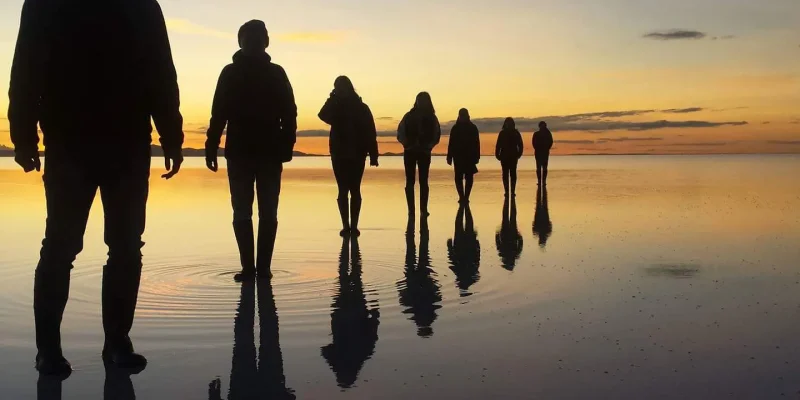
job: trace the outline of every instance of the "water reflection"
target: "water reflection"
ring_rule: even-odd
[[[365,296],[362,278],[362,266],[360,249],[357,238],[344,238],[340,255],[338,286],[331,307],[331,325],[332,343],[322,348],[321,353],[336,376],[339,387],[346,388],[352,387],[366,361],[372,357],[378,340],[379,312],[376,301],[372,309],[370,308]]]
[[[517,227],[517,213],[516,200],[514,196],[510,196],[505,199],[503,210],[503,214],[501,226],[495,237],[498,254],[501,260],[501,264],[504,269],[511,271],[515,268],[517,261],[520,259],[523,248],[523,238]]]
[[[37,381],[37,400],[61,400],[62,396],[62,383],[67,377],[50,376],[41,374]]]
[[[700,266],[693,264],[660,264],[658,265],[654,265],[645,269],[646,275],[654,277],[663,277],[680,279],[687,278],[691,278],[698,274],[700,270]]]
[[[135,400],[136,397],[133,385],[131,379],[131,375],[139,372],[133,371],[128,371],[111,366],[107,366],[104,387],[104,400]]]
[[[466,297],[472,295],[470,287],[479,281],[480,277],[479,271],[480,263],[480,245],[477,234],[475,230],[473,217],[468,202],[459,206],[455,221],[455,229],[453,237],[447,241],[448,256],[451,264],[450,269],[455,273],[457,286],[461,297]]]
[[[442,295],[440,285],[436,279],[436,275],[431,266],[431,259],[429,251],[429,235],[427,218],[422,218],[420,225],[420,244],[419,259],[417,260],[415,240],[415,229],[413,217],[409,218],[406,239],[405,277],[397,283],[400,305],[404,307],[403,314],[410,314],[410,320],[414,321],[418,329],[417,334],[421,337],[431,337],[433,333],[432,325],[437,318],[437,310],[441,308]]]
[[[553,226],[549,214],[547,194],[547,187],[543,185],[537,193],[536,207],[533,224],[533,232],[534,236],[538,237],[540,249],[545,249],[547,240],[550,238],[553,230]]]
[[[267,279],[256,282],[246,282],[242,284],[240,301],[234,323],[234,343],[228,400],[259,399],[263,398],[276,399],[296,399],[293,390],[286,387],[286,381],[283,369],[283,361],[279,338],[279,322],[271,283]],[[254,328],[256,287],[258,292],[258,304],[260,332],[258,353],[256,352]],[[209,384],[209,400],[222,400],[219,378]]]

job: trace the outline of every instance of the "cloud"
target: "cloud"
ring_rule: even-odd
[[[766,142],[770,144],[783,145],[800,145],[800,140],[767,140]]]
[[[739,106],[741,107],[722,108],[715,109],[711,109],[708,111],[716,112],[720,112],[738,110],[749,109],[749,107],[745,106]]]
[[[235,35],[231,33],[220,31],[197,24],[185,19],[168,18],[166,21],[167,29],[173,32],[182,34],[217,38],[224,39],[236,39]]]
[[[663,146],[680,147],[691,147],[696,146],[701,147],[724,146],[730,143],[726,142],[693,142],[691,143],[674,143],[666,144]]]
[[[680,114],[691,113],[699,112],[704,110],[704,108],[700,107],[689,107],[691,108],[670,109],[661,110],[661,112],[666,113]]]
[[[664,41],[671,40],[695,40],[707,38],[707,34],[703,32],[693,30],[673,29],[674,30],[660,31],[655,31],[644,34],[643,37],[647,39],[660,40]]]
[[[325,137],[325,138],[329,137],[330,131],[326,130],[318,129],[320,130],[301,130],[297,132],[297,137]],[[393,131],[378,131],[377,133],[378,137],[395,137],[397,132]]]
[[[634,142],[655,141],[661,141],[665,139],[661,137],[620,137],[618,138],[600,138],[596,143],[615,142]]]
[[[737,37],[733,35],[725,35],[723,36],[715,36],[710,39],[713,40],[729,40],[734,39]]]
[[[559,145],[560,144],[583,144],[581,145],[590,144],[595,144],[595,141],[591,140],[558,140]]]
[[[387,121],[392,121],[396,119],[394,117],[390,117],[386,116],[384,117],[377,117],[376,120]]]
[[[763,124],[761,125],[768,125],[772,123],[770,121],[766,121],[761,123]]]

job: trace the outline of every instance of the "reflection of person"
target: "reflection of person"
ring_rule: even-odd
[[[282,163],[290,161],[296,137],[297,113],[292,87],[283,68],[271,62],[271,58],[265,51],[269,44],[268,32],[263,22],[254,20],[243,25],[240,29],[238,36],[241,49],[233,56],[233,63],[225,67],[220,76],[213,101],[212,116],[207,134],[206,149],[206,162],[209,169],[216,172],[218,168],[217,155],[223,131],[227,128],[227,137],[225,147],[233,211],[233,226],[239,250],[242,269],[235,277],[238,281],[254,279],[257,273],[263,278],[271,278],[271,264],[278,224],[277,218],[279,197],[281,188]],[[252,209],[255,196],[258,200],[259,220],[258,255],[256,261]]]
[[[512,197],[505,200],[504,204],[502,222],[500,229],[496,234],[496,243],[499,255],[501,259],[503,268],[512,271],[520,257],[523,249],[523,238],[517,227],[517,214],[516,199]]]
[[[516,184],[517,180],[517,168],[518,160],[523,156],[523,143],[521,133],[516,129],[514,119],[510,117],[505,120],[502,129],[497,138],[495,154],[496,158],[501,162],[503,183],[506,196],[515,195]]]
[[[540,130],[534,133],[532,142],[535,152],[535,156],[537,168],[537,173],[538,183],[546,185],[547,176],[550,151],[554,142],[552,134],[548,128],[546,122],[542,121],[539,125]]]
[[[413,218],[409,217],[408,230],[406,234],[406,255],[405,278],[397,283],[400,305],[405,307],[404,314],[411,314],[410,319],[417,325],[419,337],[431,337],[433,333],[432,323],[437,319],[437,310],[441,308],[442,295],[439,284],[435,278],[435,273],[431,267],[431,260],[429,250],[429,235],[426,217],[422,219],[420,231],[420,247],[419,260],[416,259],[415,235]]]
[[[469,113],[467,109],[463,108],[459,112],[458,119],[452,129],[449,138],[447,158],[448,165],[454,165],[455,179],[455,183],[460,202],[468,202],[472,190],[474,179],[474,174],[478,172],[477,165],[480,159],[480,142],[479,131],[475,124],[471,122]]]
[[[260,280],[257,284],[253,282],[244,282],[241,289],[241,297],[234,324],[234,344],[228,400],[263,399],[296,399],[292,389],[287,388],[283,367],[283,360],[279,338],[279,323],[271,283],[267,280]],[[258,356],[256,352],[254,329],[256,286],[258,291],[258,301],[260,334]],[[222,400],[220,378],[209,383],[209,400]]]
[[[104,400],[136,400],[135,392],[131,378],[131,371],[127,371],[112,367],[106,367],[106,372],[104,386]]]
[[[477,234],[474,228],[474,223],[469,204],[462,204],[459,208],[455,222],[455,230],[453,238],[447,241],[448,254],[452,269],[456,276],[456,284],[460,291],[460,297],[466,297],[472,294],[469,290],[472,285],[478,282],[480,278],[479,270],[480,264],[480,245]]]
[[[552,233],[553,228],[549,213],[547,195],[547,188],[543,185],[538,192],[537,190],[537,198],[536,207],[533,224],[533,233],[539,240],[539,246],[544,249],[548,240]]]
[[[156,0],[99,2],[56,2],[27,0],[23,5],[19,34],[11,72],[8,117],[16,162],[27,172],[41,169],[37,123],[44,134],[46,163],[43,177],[47,204],[47,223],[34,285],[34,306],[37,350],[36,367],[43,374],[67,374],[72,368],[62,354],[60,330],[63,313],[68,299],[71,265],[83,247],[83,238],[92,204],[99,188],[105,216],[105,240],[109,250],[103,277],[102,303],[105,344],[102,354],[105,362],[125,367],[139,367],[146,364],[146,359],[134,351],[129,335],[133,323],[142,269],[141,252],[150,177],[152,119],[157,126],[168,172],[163,177],[169,179],[179,172],[183,160],[181,147],[184,139],[176,74],[163,15]]]
[[[406,186],[405,190],[409,215],[415,215],[415,200],[414,191],[416,170],[419,169],[420,198],[420,205],[421,215],[426,218],[429,214],[428,209],[429,187],[428,180],[432,150],[440,142],[441,130],[430,95],[426,92],[422,92],[417,95],[414,106],[403,118],[399,125],[397,138],[404,148],[404,163],[406,178]]]
[[[365,159],[369,154],[371,166],[378,166],[378,146],[374,118],[369,108],[357,94],[350,79],[345,76],[339,76],[334,83],[334,90],[319,113],[319,118],[331,126],[329,145],[333,170],[338,188],[338,205],[343,227],[341,236],[352,234],[359,237],[358,224],[362,201],[361,192],[361,184],[364,172]]]
[[[353,238],[351,243],[346,237],[343,241],[340,259],[338,286],[338,291],[335,295],[332,306],[331,323],[332,343],[322,348],[321,353],[335,374],[339,386],[343,388],[349,388],[355,383],[365,362],[372,357],[378,339],[379,311],[377,307],[370,309],[365,296],[361,275],[362,271],[360,250],[358,244],[357,238]],[[352,243],[352,253],[350,248]]]

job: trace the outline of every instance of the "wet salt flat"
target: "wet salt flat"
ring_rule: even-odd
[[[138,350],[150,358],[148,369],[133,377],[105,371],[99,356],[103,341],[100,314],[100,281],[104,258],[101,205],[96,204],[87,230],[84,251],[76,261],[63,329],[65,354],[76,370],[66,382],[39,380],[33,365],[32,281],[44,224],[44,199],[40,176],[18,173],[10,159],[0,160],[0,273],[0,399],[210,399],[291,398],[306,399],[507,398],[763,399],[800,397],[800,189],[799,156],[553,157],[546,202],[538,199],[532,160],[522,162],[516,204],[504,204],[498,164],[484,156],[469,212],[460,213],[450,171],[442,158],[435,158],[431,179],[431,218],[407,228],[401,159],[383,158],[381,169],[370,169],[365,176],[361,236],[357,243],[342,242],[335,199],[337,191],[326,158],[298,158],[285,172],[272,284],[242,285],[232,282],[237,263],[226,177],[202,170],[202,160],[190,160],[182,173],[170,183],[153,179],[140,299],[132,337]],[[160,170],[161,160],[154,160],[154,173]]]

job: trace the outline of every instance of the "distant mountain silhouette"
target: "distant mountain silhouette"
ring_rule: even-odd
[[[184,147],[183,152],[184,157],[204,157],[205,153],[203,149],[185,148]],[[0,144],[0,157],[14,157],[14,149]],[[152,157],[163,157],[164,154],[161,146],[155,145],[151,145]],[[310,154],[298,151],[294,151],[294,157],[313,157],[322,156],[324,155]],[[224,156],[224,149],[220,149],[220,156]],[[43,155],[42,151],[39,155]]]

